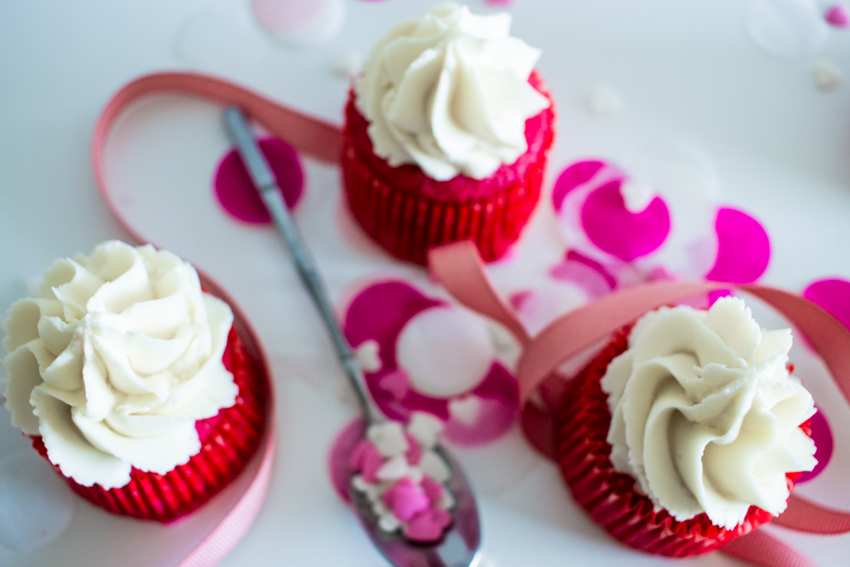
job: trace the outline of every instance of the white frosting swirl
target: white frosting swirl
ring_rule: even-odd
[[[525,121],[549,106],[549,101],[527,82],[540,51],[509,35],[511,16],[504,13],[487,16],[472,15],[467,7],[448,2],[393,28],[379,43],[364,66],[363,75],[356,83],[357,107],[370,122],[368,132],[376,154],[388,160],[391,167],[415,162],[434,180],[448,180],[461,173],[477,179],[489,176],[503,163],[510,164],[526,151]]]
[[[46,272],[37,298],[19,300],[9,309],[4,345],[9,353],[4,361],[8,371],[6,407],[12,412],[12,423],[27,434],[42,436],[49,458],[67,476],[84,486],[99,484],[108,489],[128,484],[132,467],[163,474],[184,463],[202,449],[194,422],[216,415],[221,408],[232,406],[239,390],[221,361],[234,315],[226,303],[202,292],[196,270],[173,254],[146,246],[135,248],[114,240],[97,246],[91,255],[58,260]]]
[[[664,508],[680,522],[705,512],[714,525],[731,529],[743,521],[751,504],[777,515],[784,511],[789,494],[785,473],[810,470],[816,465],[814,442],[797,427],[815,413],[812,396],[786,368],[792,338],[790,329],[762,331],[741,299],[721,298],[706,312],[684,306],[660,309],[641,318],[630,333],[628,350],[611,362],[601,383],[613,417],[607,441],[612,445],[611,460],[617,470],[631,474],[657,508]]]

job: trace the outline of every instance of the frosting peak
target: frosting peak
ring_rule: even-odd
[[[116,240],[100,244],[89,257],[57,260],[46,272],[37,298],[19,300],[9,309],[4,345],[9,353],[4,360],[8,373],[6,396],[13,423],[27,434],[42,436],[49,458],[65,475],[86,486],[98,483],[106,489],[126,485],[132,468],[164,474],[186,461],[201,449],[195,421],[213,416],[236,401],[237,387],[221,361],[233,317],[227,304],[202,292],[196,270],[173,254],[146,246],[135,248]]]
[[[684,306],[660,309],[641,318],[631,331],[628,350],[611,362],[601,384],[607,394],[612,417],[608,440],[612,447],[611,460],[617,470],[631,474],[657,507],[666,509],[681,522],[705,512],[713,524],[730,529],[743,521],[751,504],[776,515],[784,511],[789,493],[785,473],[810,470],[816,465],[814,443],[798,427],[815,413],[812,396],[787,369],[788,355],[792,340],[790,329],[764,331],[758,326],[744,302],[737,298],[721,298],[706,312]]]
[[[467,7],[448,2],[393,28],[374,49],[356,86],[358,108],[371,123],[368,130],[376,154],[388,160],[391,166],[416,163],[435,180],[447,180],[461,173],[477,179],[489,176],[503,163],[512,163],[527,150],[525,121],[549,106],[548,100],[528,84],[528,78],[541,52],[509,34],[511,16],[505,13],[487,16],[472,15]]]

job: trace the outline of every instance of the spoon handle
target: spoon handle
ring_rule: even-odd
[[[329,296],[314,259],[306,245],[277,184],[275,177],[257,144],[252,131],[242,111],[237,107],[228,107],[223,112],[224,121],[253,183],[273,219],[291,254],[301,280],[311,297],[329,334],[338,358],[345,373],[354,390],[367,422],[372,423],[382,419],[370,402],[363,385],[364,379],[360,363],[354,355],[336,319]]]

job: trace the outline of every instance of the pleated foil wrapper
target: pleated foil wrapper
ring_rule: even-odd
[[[391,166],[383,159],[375,155],[367,131],[369,123],[357,110],[352,90],[347,104],[342,161],[343,180],[350,210],[354,218],[370,238],[396,258],[424,265],[427,261],[427,249],[450,242],[470,239],[475,242],[484,260],[493,261],[504,255],[510,246],[518,240],[539,199],[545,172],[548,151],[554,140],[554,105],[526,121],[528,149],[514,164],[504,165],[488,178],[477,180],[461,175],[447,181],[434,181],[415,165]],[[537,73],[533,72],[528,81],[552,102]]]
[[[556,461],[575,501],[585,509],[592,519],[622,543],[645,552],[672,557],[684,557],[710,552],[772,520],[773,515],[752,505],[744,521],[731,530],[714,526],[705,513],[686,521],[677,521],[665,510],[655,508],[651,500],[636,487],[636,480],[629,475],[615,470],[610,459],[611,447],[606,440],[611,420],[606,394],[599,384],[610,362],[628,348],[629,327],[618,333],[591,363],[567,385],[562,405],[555,413],[554,435]],[[787,480],[790,491],[800,473],[788,473]],[[808,433],[806,423],[800,427]]]
[[[88,488],[63,475],[58,466],[52,465],[75,492],[93,504],[109,512],[139,519],[168,523],[193,512],[225,488],[244,469],[259,447],[266,424],[266,413],[264,401],[268,393],[262,377],[259,363],[248,352],[235,329],[231,327],[226,348],[222,358],[225,366],[232,373],[239,391],[234,405],[220,410],[218,414],[195,423],[202,449],[186,463],[176,467],[164,475],[132,469],[130,482],[123,487],[106,489],[96,483]],[[49,459],[41,436],[32,437],[32,445],[45,459]]]

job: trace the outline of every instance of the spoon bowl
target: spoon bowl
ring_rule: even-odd
[[[476,502],[471,487],[459,463],[446,451],[441,447],[436,447],[436,451],[451,468],[451,476],[446,484],[455,499],[455,507],[452,511],[453,522],[440,539],[432,543],[422,543],[410,542],[400,535],[395,533],[390,534],[381,530],[371,508],[371,504],[366,496],[352,487],[350,491],[356,512],[361,524],[376,547],[393,566],[400,567],[467,567],[474,564],[480,547],[480,526]]]
[[[224,121],[252,181],[288,248],[301,280],[317,308],[331,339],[342,368],[354,391],[366,421],[366,427],[385,421],[371,401],[365,388],[362,369],[346,340],[333,311],[332,304],[311,253],[307,247],[283,198],[271,169],[260,149],[245,117],[238,107],[230,107],[223,111]],[[470,485],[459,464],[444,448],[437,446],[435,450],[451,470],[446,486],[456,502],[451,512],[452,522],[439,540],[432,543],[411,542],[398,532],[388,533],[381,530],[367,498],[352,487],[350,491],[359,520],[373,543],[389,562],[396,567],[468,567],[476,561],[480,544],[480,523],[475,499]]]

